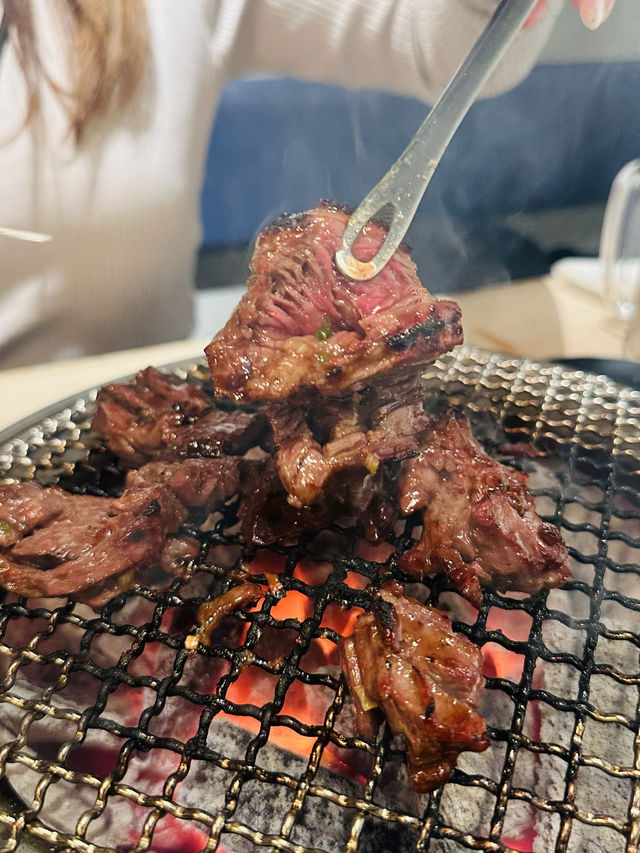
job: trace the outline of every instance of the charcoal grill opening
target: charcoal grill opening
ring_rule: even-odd
[[[468,408],[478,434],[491,451],[509,455],[508,442],[530,442],[542,455],[532,458],[515,455],[508,461],[527,470],[540,514],[560,526],[572,557],[572,578],[563,589],[529,596],[486,592],[481,610],[474,610],[438,579],[419,585],[397,571],[393,552],[420,533],[417,519],[408,519],[392,544],[365,545],[356,526],[345,523],[291,545],[259,550],[246,548],[237,538],[233,505],[226,506],[210,529],[198,531],[212,562],[162,591],[137,587],[113,600],[99,612],[65,600],[24,600],[6,595],[0,611],[0,782],[18,794],[0,813],[0,840],[9,851],[28,838],[43,849],[99,850],[222,850],[232,853],[265,849],[302,853],[401,850],[637,851],[640,834],[639,618],[640,614],[640,394],[600,378],[465,348],[440,360],[427,374],[425,393]],[[365,585],[382,572],[404,581],[409,592],[446,610],[455,626],[482,649],[487,686],[480,702],[492,743],[485,753],[462,753],[449,783],[430,795],[415,794],[408,780],[402,743],[384,727],[373,744],[354,735],[352,705],[336,659],[336,640],[372,602]],[[67,488],[111,493],[122,475],[90,434],[93,395],[86,394],[60,412],[48,412],[0,447],[0,478],[62,482]],[[258,575],[277,570],[282,588],[230,618],[214,636],[211,648],[190,653],[183,644],[194,626],[198,604],[215,589],[223,589],[232,566]],[[208,378],[201,363],[174,365],[170,370],[199,384]]]

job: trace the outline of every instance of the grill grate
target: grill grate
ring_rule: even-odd
[[[429,370],[426,389],[470,410],[478,434],[497,453],[503,440],[532,442],[542,457],[510,459],[528,470],[541,515],[559,524],[571,550],[573,578],[564,589],[529,597],[488,594],[478,615],[437,580],[412,587],[418,596],[451,610],[455,626],[481,647],[497,649],[483,704],[492,746],[486,753],[462,755],[450,782],[431,796],[411,792],[400,745],[385,728],[374,745],[354,737],[348,693],[331,652],[349,610],[369,607],[370,595],[361,587],[387,573],[408,582],[396,568],[392,549],[364,547],[357,528],[337,527],[267,551],[242,549],[234,534],[234,506],[225,507],[210,530],[191,525],[215,557],[218,567],[199,570],[162,592],[137,587],[110,602],[99,614],[69,601],[6,599],[0,610],[0,658],[4,673],[0,688],[0,776],[21,795],[0,812],[1,849],[12,850],[27,837],[72,850],[273,850],[300,853],[401,850],[638,850],[640,797],[639,664],[640,394],[596,377],[462,347]],[[60,411],[39,417],[0,447],[0,478],[62,482],[67,488],[109,493],[118,485],[119,472],[88,430],[95,395],[87,394]],[[211,649],[190,656],[182,646],[212,579],[221,590],[229,586],[228,569],[248,565],[263,573],[277,568],[285,597],[270,591],[258,610],[238,615],[233,628],[218,635]],[[178,375],[207,380],[201,363],[172,367]],[[409,518],[393,546],[402,548],[419,523]]]

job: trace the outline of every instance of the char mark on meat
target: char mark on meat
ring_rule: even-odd
[[[358,616],[352,635],[340,641],[341,661],[354,704],[357,731],[363,738],[372,739],[384,716],[394,732],[402,734],[405,738],[409,771],[414,787],[421,792],[432,790],[448,780],[459,754],[464,751],[480,752],[488,747],[484,721],[476,709],[478,697],[483,685],[481,670],[482,659],[479,650],[463,636],[453,631],[449,620],[443,613],[404,596],[399,583],[387,583],[382,588],[371,612]]]
[[[349,215],[335,205],[325,205],[265,229],[257,240],[247,291],[225,327],[206,348],[216,394],[238,400],[281,400],[313,389],[322,394],[337,395],[348,393],[397,368],[412,366],[415,372],[462,341],[459,307],[452,301],[435,299],[420,283],[407,246],[400,247],[381,273],[368,282],[355,282],[340,274],[334,262]],[[356,253],[364,259],[373,257],[384,237],[384,229],[371,222],[356,243]]]
[[[446,411],[437,418],[424,440],[424,448],[418,457],[406,462],[399,489],[400,509],[406,514],[421,509],[423,516],[422,538],[419,543],[400,557],[399,566],[418,577],[442,571],[451,584],[474,605],[479,607],[482,602],[481,586],[488,585],[503,591],[510,589],[533,593],[543,588],[561,586],[569,577],[567,549],[557,528],[537,515],[533,499],[526,487],[526,475],[500,463],[488,456],[472,434],[468,420],[463,414]]]
[[[160,484],[141,484],[125,491],[120,498],[102,498],[69,494],[54,486],[45,489],[30,482],[8,485],[0,488],[0,577],[0,585],[11,592],[29,597],[48,597],[69,596],[96,606],[139,581],[141,572],[159,567],[175,575],[181,568],[174,559],[178,554],[184,559],[188,552],[195,557],[184,542],[177,549],[176,541],[169,538],[178,528],[186,513],[171,489]]]
[[[197,387],[150,367],[138,373],[130,382],[109,384],[100,390],[97,399],[97,410],[91,426],[105,441],[110,450],[128,466],[138,466],[151,460],[193,456],[219,457],[223,454],[241,454],[254,444],[268,442],[269,434],[268,423],[264,415],[238,409],[230,411],[216,407],[214,399]]]

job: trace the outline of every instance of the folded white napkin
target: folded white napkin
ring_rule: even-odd
[[[555,262],[550,269],[550,274],[554,277],[566,279],[588,291],[604,295],[604,263],[600,258],[578,257],[568,257]]]
[[[601,295],[609,305],[613,314],[624,320],[628,320],[637,313],[640,288],[640,257],[625,257],[612,264],[608,271],[602,258],[573,257],[562,259],[551,266],[550,272],[552,276],[565,279],[586,290]],[[612,280],[607,284],[607,276]]]

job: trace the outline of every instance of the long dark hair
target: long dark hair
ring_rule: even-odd
[[[106,112],[112,105],[123,107],[131,98],[137,88],[145,68],[149,50],[148,25],[145,0],[47,0],[56,4],[61,20],[61,32],[66,34],[69,75],[69,84],[64,86],[51,78],[41,60],[34,18],[39,4],[30,0],[4,0],[4,16],[9,38],[16,50],[25,78],[29,95],[27,122],[39,109],[41,86],[46,83],[56,92],[68,113],[70,130],[79,144],[90,120]]]

